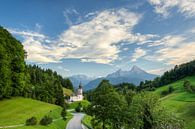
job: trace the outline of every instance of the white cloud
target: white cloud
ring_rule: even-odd
[[[150,45],[148,45],[149,47],[160,46],[166,46],[164,47],[169,46],[174,46],[178,45],[184,41],[185,39],[186,38],[180,35],[169,35],[167,36],[166,36],[162,38],[159,40],[158,40],[151,42],[147,43]]]
[[[94,62],[99,63],[108,64],[118,59],[119,59],[118,53],[120,52],[119,47],[117,46],[119,43],[124,41],[132,43],[135,42],[141,42],[145,40],[147,40],[154,37],[154,35],[148,34],[149,35],[134,34],[132,31],[134,27],[139,21],[141,17],[141,15],[134,13],[130,12],[126,9],[120,9],[118,10],[106,10],[101,12],[95,17],[91,20],[87,22],[77,25],[71,27],[66,31],[61,34],[59,39],[60,45],[63,45],[68,46],[64,49],[66,50],[61,50],[64,54],[65,57],[74,58],[78,58],[85,62]]]
[[[161,68],[149,70],[146,72],[158,75],[160,75],[167,71],[171,69],[170,67],[164,67],[166,68]]]
[[[195,42],[191,40],[192,33],[191,35],[187,35],[183,34],[184,35],[172,35],[166,36],[160,39],[149,44],[149,47],[153,47],[160,46],[155,49],[151,49],[154,51],[149,55],[145,56],[145,59],[155,61],[163,62],[169,65],[175,65],[190,61],[195,59],[195,52],[194,54],[195,46]]]
[[[135,25],[137,25],[142,15],[135,13],[131,12],[124,8],[115,10],[114,9],[102,11],[96,14],[92,19],[87,21],[80,24],[70,26],[70,28],[59,35],[57,39],[53,40],[42,34],[33,32],[19,31],[12,31],[12,33],[24,36],[24,40],[23,44],[28,53],[28,60],[38,62],[44,63],[53,62],[57,62],[65,58],[69,58],[80,59],[84,62],[92,62],[106,64],[110,64],[114,61],[119,59],[120,47],[119,48],[120,42],[131,43],[139,42],[143,42],[150,39],[156,36],[151,34],[144,35],[137,33],[133,33],[133,29]]]
[[[138,61],[136,60],[146,55],[146,51],[140,48],[136,48],[131,60],[133,62]]]
[[[9,29],[8,27],[8,31],[13,34],[20,35],[24,37],[33,37],[42,38],[42,39],[46,38],[46,36],[37,32],[29,31],[22,31],[14,29]]]
[[[191,42],[193,43],[181,44],[179,47],[175,48],[166,48],[162,49],[157,52],[162,60],[168,63],[169,64],[175,65],[187,62],[195,59],[195,51],[194,53],[195,47],[195,42]]]
[[[65,23],[69,26],[71,26],[75,23],[79,22],[81,19],[81,17],[79,13],[76,9],[72,8],[67,8],[69,9],[65,9],[63,12],[63,14],[65,18]],[[75,18],[73,22],[72,17],[76,17],[76,21]]]
[[[195,16],[195,1],[193,0],[148,0],[150,4],[154,6],[155,10],[155,12],[161,14],[165,17],[169,16],[170,14],[170,10],[175,7],[179,10],[177,11],[183,14],[187,17],[190,17]]]

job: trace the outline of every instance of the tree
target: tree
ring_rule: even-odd
[[[127,125],[126,126],[127,129],[130,128],[141,129],[139,128],[146,129],[169,129],[171,128],[182,129],[184,125],[182,120],[180,120],[173,115],[174,114],[167,111],[169,110],[162,108],[159,101],[159,97],[157,95],[148,93],[139,93],[133,97],[133,100],[131,105],[128,111],[130,115],[125,117],[129,117],[129,121]]]
[[[66,120],[67,113],[66,110],[65,105],[62,110],[61,115],[64,121],[65,120]]]
[[[114,129],[117,129],[123,126],[123,117],[122,113],[126,105],[127,105],[123,96],[122,96],[117,93],[109,82],[108,80],[103,80],[95,90],[92,95],[92,99],[91,104],[88,108],[87,110],[87,114],[94,116],[94,120],[92,121],[96,121],[100,123],[101,123],[103,129],[107,129],[105,128],[108,126]]]
[[[67,88],[73,90],[74,90],[72,82],[71,83],[70,79],[66,78],[68,79],[65,79],[65,88]]]
[[[155,78],[153,81],[146,81],[143,83],[142,81],[140,84],[138,87],[139,87],[139,90],[149,90],[153,89],[152,90],[156,87],[158,87],[169,84],[176,81],[188,76],[192,76],[195,75],[195,60],[179,65],[177,65],[172,69],[168,71],[167,71],[160,77]]]
[[[19,93],[22,93],[24,86],[24,71],[25,67],[24,56],[24,52],[22,44],[18,41],[6,30],[1,27],[0,28],[0,98],[3,98],[8,97],[22,95]]]
[[[81,112],[82,108],[82,104],[80,102],[77,107],[75,109],[76,112]]]
[[[183,86],[185,91],[190,92],[188,93],[192,93],[195,92],[195,89],[189,81],[184,81]]]
[[[175,89],[171,86],[169,86],[168,91],[170,93],[172,93],[174,90]]]

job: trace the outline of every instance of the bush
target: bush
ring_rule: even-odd
[[[36,117],[32,117],[26,120],[26,124],[27,126],[32,125],[36,125],[37,124],[37,120]]]
[[[75,109],[76,112],[81,112],[81,107],[79,106],[78,105]]]
[[[48,116],[45,116],[41,119],[40,124],[43,125],[47,125],[51,123],[52,123],[52,118]]]
[[[173,92],[174,90],[175,89],[171,86],[170,86],[167,88],[169,89],[161,92],[161,96],[165,96]]]
[[[61,117],[65,120],[66,120],[66,116],[67,114],[65,106],[62,110],[61,115]]]
[[[195,87],[188,81],[184,81],[183,86],[186,92],[193,93],[195,93]]]
[[[165,96],[169,94],[170,93],[166,90],[161,92],[161,96]]]
[[[80,102],[77,107],[75,109],[76,112],[81,112],[82,106],[82,104]]]

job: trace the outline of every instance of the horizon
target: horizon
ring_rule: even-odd
[[[195,39],[193,36],[195,33],[195,2],[184,2],[147,0],[143,1],[138,0],[106,1],[101,1],[97,0],[93,1],[87,0],[75,1],[77,0],[67,1],[60,0],[54,1],[49,1],[45,0],[41,1],[36,0],[27,2],[23,0],[14,1],[8,0],[3,0],[0,6],[0,25],[7,29],[12,35],[22,42],[24,49],[28,52],[28,57],[26,61],[29,64],[35,64],[43,68],[49,68],[57,72],[64,77],[76,75],[86,75],[90,77],[102,77],[121,69],[125,71],[129,70],[135,65],[147,72],[158,75],[162,75],[165,71],[169,70],[175,66],[189,61],[195,59]]]

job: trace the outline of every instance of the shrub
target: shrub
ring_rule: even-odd
[[[40,124],[43,125],[47,125],[51,123],[52,123],[52,118],[48,116],[45,116],[41,119]]]
[[[66,116],[67,114],[65,106],[62,110],[61,115],[64,120],[66,120]]]
[[[76,112],[81,112],[81,107],[79,106],[78,105],[75,109]]]
[[[164,91],[162,91],[161,94],[163,96],[165,96],[169,94],[170,93],[166,90]]]
[[[167,88],[169,89],[161,92],[161,96],[165,96],[173,92],[174,90],[175,89],[171,86],[170,86]]]
[[[80,102],[77,107],[75,109],[76,112],[81,112],[82,106],[82,104]]]
[[[171,86],[169,86],[168,91],[168,93],[172,93],[174,90],[175,89]]]
[[[195,92],[195,87],[188,81],[184,81],[183,86],[186,92],[193,93]]]
[[[36,117],[32,117],[26,120],[26,124],[27,126],[32,125],[36,125],[37,124],[37,120]]]

